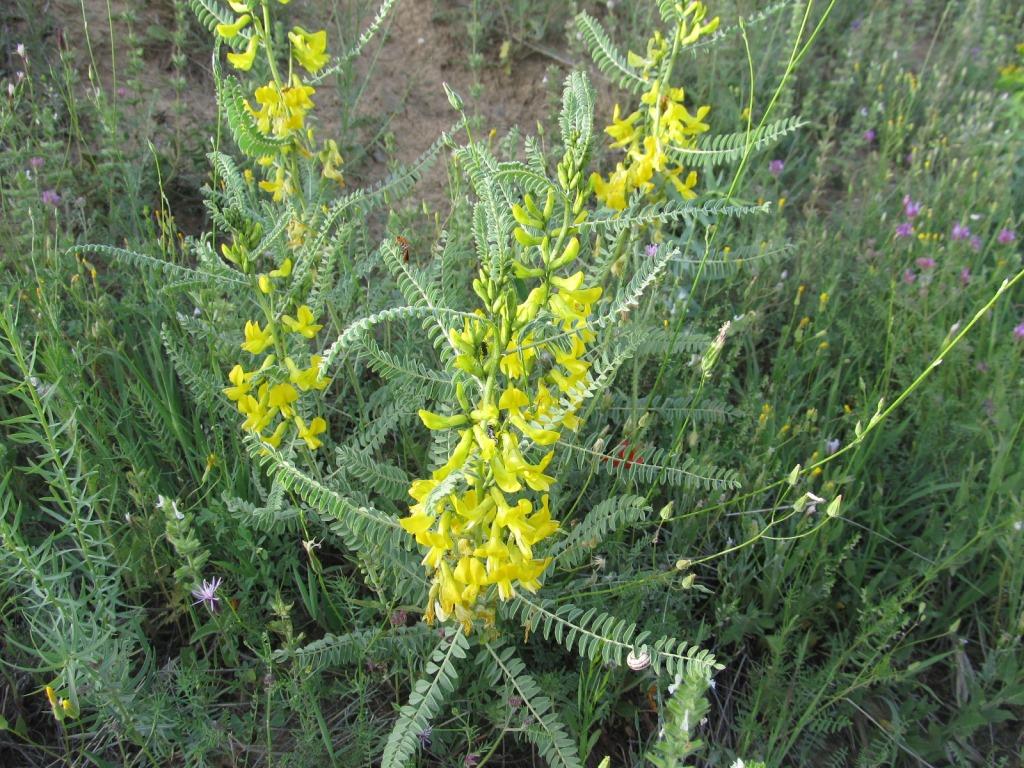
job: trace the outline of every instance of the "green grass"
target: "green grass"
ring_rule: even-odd
[[[443,461],[449,448],[420,427],[414,393],[449,396],[443,363],[418,321],[382,323],[372,337],[379,353],[345,360],[324,398],[329,450],[283,458],[342,501],[333,504],[253,450],[222,393],[251,299],[74,248],[86,242],[128,247],[147,257],[195,267],[182,235],[219,230],[199,201],[226,176],[206,168],[210,139],[229,152],[229,131],[191,115],[182,78],[193,55],[208,62],[209,38],[183,2],[162,3],[159,25],[130,14],[112,21],[128,37],[115,62],[94,61],[106,29],[58,50],[50,17],[5,10],[0,66],[0,603],[0,765],[377,765],[397,721],[433,724],[431,733],[391,736],[418,765],[571,765],[571,749],[583,765],[695,765],[1012,766],[1024,759],[1024,529],[1021,250],[1024,233],[1024,120],[1003,68],[1014,62],[1024,15],[1012,1],[963,4],[921,1],[836,4],[777,98],[770,120],[799,115],[803,127],[743,161],[702,171],[698,192],[773,203],[770,214],[638,230],[590,255],[610,297],[638,270],[648,238],[681,250],[620,330],[640,329],[638,351],[584,410],[588,421],[553,463],[553,500],[574,553],[534,601],[547,612],[524,633],[525,607],[499,613],[497,628],[474,634],[465,661],[419,619],[423,606],[415,579],[393,579],[373,521],[407,514],[406,484]],[[375,244],[400,233],[411,241],[411,264],[467,308],[476,261],[468,170],[446,153],[450,207],[435,218],[420,208],[422,189],[378,196],[343,224],[316,279],[330,341],[355,320],[405,303]],[[795,2],[681,60],[674,74],[694,104],[711,104],[712,135],[744,130],[748,104],[756,127],[789,62],[805,5]],[[540,1],[445,8],[444,22],[468,30],[463,56],[471,74],[505,66],[499,44],[510,40],[512,61],[542,50],[588,65],[564,4]],[[595,635],[622,636],[626,625],[708,649],[722,666],[709,690],[700,674],[677,680],[561,641],[590,607],[625,621],[621,627],[590,625]],[[621,48],[642,52],[658,16],[655,3],[585,3]],[[331,37],[354,41],[373,13],[363,2],[323,7]],[[360,176],[359,129],[388,117],[342,116],[346,173]],[[628,112],[637,100],[596,75],[598,133],[617,101]],[[159,93],[141,86],[144,56],[159,50],[171,64]],[[223,578],[221,611],[195,605],[190,590],[213,575]],[[361,99],[367,82],[354,66],[335,77],[344,105]],[[724,29],[757,10],[750,2],[712,3]],[[538,114],[547,158],[562,153],[555,114]],[[523,157],[522,134],[485,140],[501,160]],[[923,206],[910,237],[897,237],[906,195]],[[58,722],[43,691],[50,684],[78,713]],[[398,715],[428,689],[433,715]],[[482,114],[502,95],[479,91],[470,110]],[[806,20],[804,43],[829,4],[818,0]],[[716,361],[705,350],[728,320],[730,326]],[[607,172],[619,157],[599,145],[595,165]],[[394,555],[419,575],[419,555],[410,548]],[[173,121],[144,119],[172,103]]]

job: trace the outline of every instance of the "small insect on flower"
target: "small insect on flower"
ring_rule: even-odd
[[[216,593],[222,582],[221,577],[216,577],[210,581],[203,580],[201,586],[192,590],[192,595],[197,598],[193,605],[204,604],[211,613],[216,612],[219,606],[220,599]]]

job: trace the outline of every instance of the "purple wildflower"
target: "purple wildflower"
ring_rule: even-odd
[[[658,251],[658,244],[650,243],[645,248],[645,253],[647,257],[652,258],[656,256]]]
[[[1024,340],[1024,321],[1023,321],[1013,328],[1013,333],[1015,341],[1020,341]]]
[[[784,162],[780,159],[774,159],[769,162],[768,167],[769,171],[773,176],[778,177],[784,169]]]
[[[951,236],[952,240],[958,241],[967,239],[971,234],[969,227],[966,226],[959,223],[953,225],[951,232]]]
[[[936,262],[934,258],[930,257],[921,257],[916,260],[916,265],[920,268],[924,270],[928,270],[932,269],[936,266]]]
[[[876,131],[873,129],[867,129],[862,135],[864,140],[869,143],[874,142],[877,137]]]
[[[421,747],[425,749],[431,746],[432,740],[432,727],[428,726],[425,729],[417,734]]]
[[[971,273],[969,267],[965,266],[961,270],[959,275],[961,283],[965,286],[968,285],[971,279]]]
[[[907,238],[912,236],[913,232],[913,225],[908,221],[900,223],[896,228],[895,233],[896,238]]]
[[[117,97],[124,98],[128,96],[128,89],[123,86],[119,86],[116,90]]]
[[[401,627],[406,625],[408,616],[406,611],[397,608],[390,616],[390,623],[392,627]]]
[[[474,768],[478,765],[480,757],[474,753],[468,753],[464,758],[463,762],[464,768]]]
[[[192,595],[197,598],[193,605],[205,604],[210,612],[215,612],[219,606],[220,598],[215,594],[222,582],[221,577],[216,577],[209,581],[203,580],[201,586],[192,590]]]
[[[45,163],[44,157],[34,156],[29,159],[28,163],[31,168],[37,170],[42,167]]]
[[[915,218],[921,212],[921,205],[919,202],[912,200],[909,194],[903,196],[903,208],[905,216],[909,219]]]
[[[46,204],[56,207],[62,201],[60,196],[54,189],[46,189],[41,194],[41,201]]]
[[[904,283],[908,284],[912,284],[916,282],[917,278],[916,273],[912,270],[908,268],[903,273],[902,278]]]
[[[511,710],[516,710],[522,706],[523,702],[522,698],[517,695],[513,695],[508,698],[507,704]]]
[[[838,450],[841,445],[841,440],[838,438],[834,438],[826,441],[826,455],[832,455]]]
[[[997,237],[997,242],[1001,244],[1008,244],[1014,242],[1016,239],[1016,234],[1014,230],[1007,228],[1003,228],[999,233]]]
[[[860,29],[862,22],[860,18],[857,18],[852,21],[850,26],[851,30],[856,31]]]
[[[975,252],[979,252],[982,248],[982,241],[980,237],[976,235],[972,235],[969,240],[969,245],[971,249]]]

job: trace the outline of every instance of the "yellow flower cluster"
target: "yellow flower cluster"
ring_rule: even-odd
[[[345,186],[340,167],[343,162],[335,141],[329,141],[318,151],[313,145],[313,132],[306,124],[306,116],[315,106],[312,98],[316,89],[304,82],[296,69],[300,67],[310,74],[315,74],[324,68],[329,60],[326,31],[309,32],[296,25],[288,34],[289,47],[288,78],[284,79],[279,73],[271,45],[269,5],[258,0],[231,0],[230,7],[239,15],[234,22],[216,25],[216,33],[230,43],[245,42],[243,50],[228,52],[227,59],[231,65],[240,71],[250,71],[260,50],[265,50],[271,78],[266,84],[256,88],[253,95],[257,106],[246,100],[244,106],[261,133],[274,138],[291,140],[291,144],[282,149],[279,156],[267,156],[259,158],[259,164],[267,169],[267,178],[259,183],[260,188],[272,195],[275,202],[294,194],[293,169],[286,157],[294,150],[306,157],[317,156],[322,166],[322,176]],[[283,5],[288,0],[277,0]]]
[[[517,276],[538,282],[520,302],[514,281],[494,282],[482,271],[472,286],[484,306],[460,328],[450,329],[449,340],[456,353],[455,367],[469,376],[456,384],[457,410],[446,415],[420,410],[419,417],[430,430],[456,430],[457,440],[445,464],[412,484],[409,493],[415,502],[400,523],[427,550],[422,562],[433,577],[425,620],[456,618],[468,634],[475,619],[493,620],[490,598],[511,599],[517,587],[535,592],[551,558],[538,557],[534,547],[558,530],[547,492],[556,479],[544,473],[555,455],[550,449],[534,461],[526,457],[556,443],[562,429],[575,430],[580,423],[576,413],[582,399],[577,393],[591,381],[586,352],[595,335],[587,324],[602,288],[585,286],[582,270],[565,277],[553,273],[574,261],[580,246],[573,224],[548,233],[555,200],[553,192],[542,211],[529,195],[512,211],[523,226],[515,231],[525,255],[539,254],[532,267],[518,259],[514,262]],[[577,200],[574,225],[583,221],[583,192]],[[465,380],[479,392],[473,401],[467,396]],[[538,339],[538,325],[547,323],[546,340]]]
[[[284,335],[289,333],[311,340],[323,326],[316,323],[311,308],[303,304],[296,310],[296,317],[283,315],[279,324],[271,318],[265,327],[254,321],[246,322],[241,348],[254,356],[259,356],[272,347],[279,353],[266,355],[260,365],[248,371],[239,363],[227,374],[231,385],[222,390],[245,418],[242,429],[258,436],[262,442],[279,449],[283,439],[293,426],[295,435],[312,451],[323,445],[320,436],[327,430],[327,423],[322,417],[316,416],[307,424],[296,406],[303,392],[321,391],[329,385],[330,379],[320,376],[321,356],[311,354],[308,367],[301,369],[287,352]],[[283,359],[283,366],[277,363]]]
[[[672,88],[665,85],[679,47],[691,44],[701,37],[714,31],[718,25],[718,17],[703,24],[707,11],[702,2],[690,2],[685,9],[680,7],[680,19],[670,51],[669,43],[657,31],[649,42],[646,58],[630,52],[629,63],[641,69],[641,76],[651,84],[641,98],[642,107],[623,118],[618,103],[614,108],[612,123],[604,130],[613,140],[611,147],[625,151],[625,157],[605,179],[598,173],[591,174],[591,183],[598,200],[610,208],[623,211],[634,191],[640,190],[650,201],[662,198],[669,184],[682,199],[693,199],[698,178],[695,170],[687,171],[672,155],[673,148],[692,148],[701,134],[710,129],[704,119],[710,111],[710,106],[700,106],[694,115],[684,106],[685,94],[683,88]],[[651,76],[663,71],[663,75]]]

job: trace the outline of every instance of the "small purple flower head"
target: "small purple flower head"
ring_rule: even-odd
[[[222,582],[221,577],[216,577],[209,581],[203,580],[201,586],[192,590],[192,594],[196,599],[193,605],[205,604],[210,612],[215,612],[219,606],[220,598],[215,594]]]
[[[1013,330],[1014,339],[1019,342],[1024,340],[1024,320],[1015,326]]]
[[[960,241],[969,238],[971,234],[969,227],[966,226],[959,223],[953,225],[951,232],[951,238],[955,241]]]
[[[41,194],[41,201],[46,204],[56,207],[61,203],[61,197],[54,189],[46,189]]]
[[[652,258],[656,256],[658,252],[658,244],[650,243],[645,248],[645,253],[647,257]]]
[[[876,131],[873,129],[867,129],[862,135],[865,142],[870,143],[874,142],[877,137]]]
[[[919,202],[912,200],[909,194],[903,196],[903,208],[905,216],[909,219],[915,218],[921,212],[921,205]]]
[[[1016,240],[1016,234],[1014,230],[1007,228],[1002,228],[997,237],[997,242],[1001,244],[1010,244]]]
[[[34,156],[29,159],[28,164],[32,169],[37,170],[42,167],[45,163],[44,157]]]
[[[826,448],[826,455],[832,455],[840,448],[841,444],[841,440],[837,438],[827,440],[825,448]]]
[[[970,283],[971,277],[971,273],[969,267],[965,266],[961,269],[959,276],[962,286],[966,286]]]
[[[862,22],[860,18],[856,18],[851,22],[850,26],[851,30],[856,31],[860,29]]]
[[[769,171],[773,176],[778,177],[782,172],[784,168],[784,162],[780,159],[774,159],[769,162],[768,167]]]
[[[928,270],[932,269],[936,266],[936,262],[934,258],[930,257],[919,257],[915,262],[918,267],[924,270]]]
[[[513,695],[508,698],[507,703],[510,709],[514,711],[520,708],[523,704],[522,698],[517,695]]]
[[[124,98],[128,96],[128,89],[123,86],[119,86],[116,90],[117,97]]]
[[[902,277],[904,283],[909,285],[915,283],[917,279],[917,275],[913,270],[908,268],[909,269],[904,270]]]
[[[478,765],[480,757],[475,753],[468,753],[464,758],[463,762],[464,768],[474,768]]]
[[[895,230],[895,236],[897,239],[902,238],[907,238],[913,236],[913,225],[908,221],[899,224]]]
[[[406,625],[408,616],[406,611],[397,608],[390,616],[390,623],[392,627],[401,627]]]
[[[975,252],[980,252],[982,248],[982,242],[981,238],[977,235],[972,235],[969,240],[969,245],[971,249]]]
[[[422,748],[426,749],[432,744],[432,727],[428,726],[417,734],[418,739]]]

